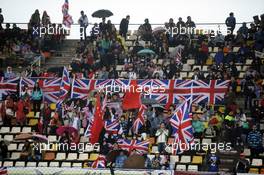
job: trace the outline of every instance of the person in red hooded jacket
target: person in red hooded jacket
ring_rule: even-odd
[[[21,125],[21,126],[25,124],[26,119],[25,110],[24,112],[25,106],[23,99],[20,98],[17,103],[16,116],[16,120],[17,124]]]

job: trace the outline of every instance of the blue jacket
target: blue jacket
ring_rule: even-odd
[[[218,66],[220,63],[223,63],[224,57],[224,53],[222,52],[217,52],[215,56],[215,61]]]
[[[248,143],[250,147],[255,148],[257,149],[262,147],[262,136],[260,132],[258,131],[252,131],[250,132],[249,133],[247,139]]]

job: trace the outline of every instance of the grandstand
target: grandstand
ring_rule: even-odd
[[[4,40],[0,42],[1,74],[0,90],[1,98],[0,109],[1,173],[10,174],[131,174],[226,174],[243,173],[264,174],[264,136],[263,61],[264,57],[263,30],[263,14],[259,22],[254,21],[244,34],[243,26],[234,34],[211,36],[211,34],[167,34],[168,25],[179,26],[172,21],[149,30],[149,23],[145,21],[137,30],[128,30],[123,38],[122,29],[115,29],[115,24],[101,22],[98,36],[92,33],[85,38],[75,39],[67,39],[66,35],[55,34],[38,37],[32,34],[31,27],[38,24],[33,23],[31,18],[28,29],[21,29],[14,26],[10,29],[7,23],[1,22],[0,35]],[[182,144],[201,146],[194,149],[189,148],[181,149]],[[130,87],[137,88],[142,86],[143,91],[130,91]],[[189,28],[193,21],[187,21],[185,25]],[[54,24],[56,28],[62,24]],[[40,23],[39,26],[48,27]]]

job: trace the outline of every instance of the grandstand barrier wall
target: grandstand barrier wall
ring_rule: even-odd
[[[111,170],[109,169],[91,169],[71,168],[51,168],[43,167],[39,168],[31,167],[27,168],[21,167],[9,167],[7,168],[8,172],[8,175],[25,175],[25,174],[29,175],[50,174],[71,175],[79,175],[83,174],[88,175],[111,175]],[[201,172],[183,171],[165,170],[161,170],[131,169],[115,169],[114,172],[115,175],[161,175],[159,174],[166,175],[217,175],[231,175],[230,173],[222,172],[216,172],[218,173],[210,172]]]

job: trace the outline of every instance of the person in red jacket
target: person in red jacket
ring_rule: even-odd
[[[25,110],[24,112],[25,106],[23,99],[19,99],[17,103],[16,116],[16,120],[17,124],[21,125],[21,126],[25,124],[26,119]]]

